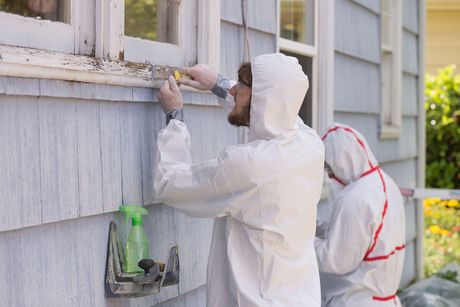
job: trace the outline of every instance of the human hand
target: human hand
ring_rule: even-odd
[[[178,86],[173,76],[170,76],[162,85],[159,92],[157,96],[159,102],[162,107],[164,112],[168,113],[175,109],[183,109],[183,98]]]
[[[187,67],[179,69],[179,72],[186,74],[192,77],[192,79],[185,78],[183,77],[178,80],[180,84],[186,85],[199,90],[211,90],[214,86],[218,78],[218,75],[211,68],[204,64],[198,64],[191,67]]]

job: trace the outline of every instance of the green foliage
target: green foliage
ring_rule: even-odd
[[[451,65],[440,70],[437,76],[426,75],[425,98],[426,120],[426,186],[440,188],[460,188],[460,75],[454,76],[454,72],[455,66]]]

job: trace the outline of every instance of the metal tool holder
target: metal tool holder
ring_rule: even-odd
[[[125,273],[122,269],[124,265],[125,257],[124,249],[119,237],[116,223],[112,220],[110,224],[105,285],[106,297],[117,297],[132,298],[153,295],[159,293],[161,288],[179,283],[179,267],[178,246],[175,245],[170,248],[166,263],[157,262],[150,259],[144,259],[139,262],[139,266],[144,269],[144,273]]]

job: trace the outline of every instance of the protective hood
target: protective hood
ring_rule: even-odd
[[[252,65],[252,71],[253,81],[250,116],[249,139],[251,141],[257,139],[270,139],[287,132],[299,129],[297,123],[299,110],[309,86],[308,78],[303,72],[296,58],[287,56],[280,53],[269,54],[256,57]]]
[[[328,130],[328,132],[322,137],[325,147],[325,160],[329,165],[337,179],[341,181],[346,185],[360,178],[365,173],[378,166],[377,160],[371,151],[369,146],[366,140],[359,132],[348,126],[343,124],[334,123]]]

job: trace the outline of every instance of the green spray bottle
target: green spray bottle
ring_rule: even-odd
[[[143,227],[142,215],[148,214],[147,210],[140,206],[129,206],[123,205],[118,209],[125,214],[126,224],[131,217],[132,221],[132,226],[126,243],[125,260],[124,272],[130,273],[145,272],[137,265],[140,260],[149,258],[149,242]]]

